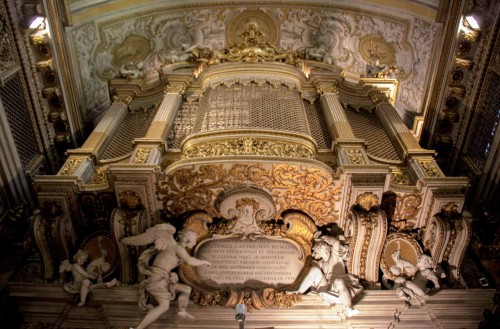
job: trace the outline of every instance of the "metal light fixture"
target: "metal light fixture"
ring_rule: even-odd
[[[237,304],[235,310],[235,318],[239,323],[239,329],[244,329],[244,322],[246,317],[247,311],[248,311],[246,306],[243,304]]]

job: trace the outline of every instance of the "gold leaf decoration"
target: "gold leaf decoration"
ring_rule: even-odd
[[[77,159],[71,158],[67,160],[64,165],[60,170],[58,174],[59,175],[68,176],[72,175],[78,166],[82,163],[83,159]]]
[[[339,218],[335,203],[340,199],[341,185],[334,181],[331,174],[323,170],[314,167],[285,164],[274,164],[271,169],[266,169],[261,163],[247,164],[241,164],[237,163],[228,168],[221,164],[192,165],[179,168],[167,174],[164,181],[158,183],[158,199],[163,201],[164,209],[176,214],[180,214],[192,210],[202,210],[214,217],[221,217],[214,205],[215,199],[222,190],[244,184],[251,184],[265,190],[272,196],[277,208],[276,219],[282,211],[289,209],[295,209],[303,211],[311,216],[318,225],[334,222]]]
[[[256,138],[239,138],[237,139],[223,141],[219,141],[194,145],[186,149],[183,153],[183,158],[189,158],[215,156],[250,155],[277,156],[284,157],[315,158],[315,150],[314,150],[307,146],[289,142],[278,141],[274,141]]]
[[[263,300],[267,307],[273,306],[281,308],[289,308],[294,306],[294,304],[302,301],[302,293],[287,293],[283,291],[279,291],[271,288],[266,288],[263,293]]]
[[[393,218],[393,221],[411,220],[415,220],[420,210],[421,206],[423,200],[420,194],[413,193],[409,194],[402,195],[398,194],[397,197],[396,207]]]

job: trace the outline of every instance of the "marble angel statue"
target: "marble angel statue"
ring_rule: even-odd
[[[178,293],[178,316],[190,320],[195,318],[186,311],[189,300],[189,296],[191,292],[191,287],[178,282],[178,278],[176,273],[171,271],[175,268],[183,261],[192,266],[201,266],[205,265],[210,266],[208,261],[200,259],[190,256],[186,249],[194,247],[197,237],[196,232],[185,229],[179,233],[179,243],[175,240],[173,235],[176,230],[171,224],[165,223],[156,225],[146,230],[146,232],[138,235],[124,238],[121,241],[125,244],[140,246],[143,245],[154,244],[140,255],[138,263],[139,271],[147,277],[140,284],[140,290],[139,307],[148,312],[136,329],[141,329],[146,327],[155,321],[170,308],[170,301],[174,299]],[[156,300],[157,306],[147,301],[152,297]],[[149,265],[152,258],[154,258],[152,265]]]
[[[427,284],[430,280],[434,285],[434,289],[440,289],[439,281],[435,271],[432,257],[424,254],[420,256],[413,271],[414,273],[410,278],[400,275],[395,278],[393,289],[395,289],[399,297],[405,300],[405,306],[410,308],[412,300],[417,300],[423,303],[429,298]]]
[[[65,260],[60,264],[59,271],[61,275],[65,272],[72,272],[72,281],[64,284],[63,288],[66,292],[74,294],[80,294],[78,306],[80,307],[84,305],[89,292],[98,287],[105,287],[109,288],[114,286],[119,282],[115,279],[105,283],[102,279],[102,272],[108,270],[110,265],[105,260],[108,252],[99,245],[101,249],[102,256],[93,261],[85,268],[83,266],[87,261],[89,256],[86,251],[79,249],[73,257],[74,263],[70,263],[69,260]]]
[[[314,293],[318,295],[324,300],[334,304],[340,303],[344,306],[348,317],[358,314],[360,311],[352,307],[352,298],[363,289],[356,278],[346,272],[344,261],[347,251],[340,241],[338,237],[328,236],[327,235],[319,236],[320,232],[315,233],[315,242],[312,255],[314,259],[313,264],[298,288],[297,292],[304,293],[309,289]]]

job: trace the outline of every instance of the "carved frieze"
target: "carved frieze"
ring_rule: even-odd
[[[273,156],[284,157],[314,158],[315,154],[315,150],[303,145],[299,145],[291,142],[285,142],[262,139],[249,137],[250,138],[242,138],[225,141],[210,142],[192,146],[186,149],[183,153],[183,158],[191,158],[211,156],[249,155]]]

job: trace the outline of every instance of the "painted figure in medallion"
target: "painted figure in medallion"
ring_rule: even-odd
[[[193,316],[187,313],[186,309],[188,304],[191,287],[178,282],[177,274],[172,271],[183,261],[192,266],[211,265],[208,261],[200,259],[190,256],[186,249],[192,248],[196,243],[197,236],[195,232],[190,230],[183,230],[179,235],[179,242],[176,242],[173,235],[176,230],[171,224],[166,223],[157,225],[146,230],[146,232],[135,236],[127,237],[122,239],[123,243],[139,246],[153,243],[155,244],[142,253],[139,258],[138,265],[139,271],[147,277],[140,285],[140,290],[139,307],[144,310],[148,311],[144,318],[136,328],[141,329],[145,328],[156,320],[170,308],[170,301],[174,299],[178,292],[178,315],[184,319],[193,320]],[[153,305],[149,300],[150,296],[156,300],[157,305]],[[151,259],[154,259],[152,265],[149,265]]]

